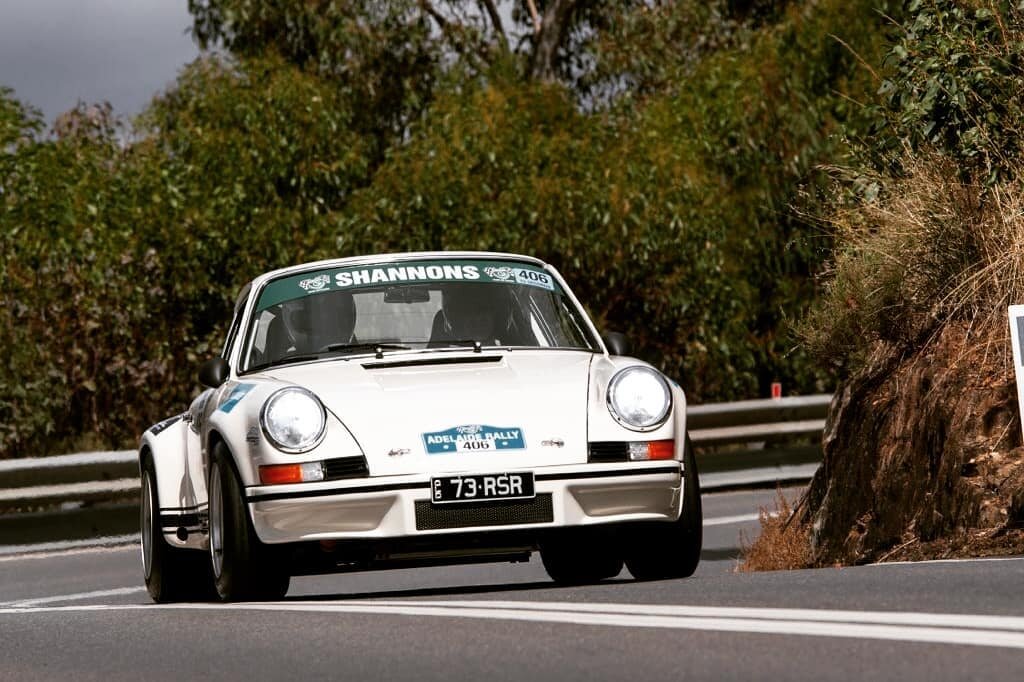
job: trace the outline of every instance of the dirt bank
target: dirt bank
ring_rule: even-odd
[[[852,564],[879,561],[1024,552],[1024,458],[1015,383],[1008,343],[999,338],[974,338],[966,324],[948,324],[918,353],[903,357],[880,343],[865,366],[840,388],[831,408],[824,439],[824,462],[797,511],[797,522],[806,528],[812,565]]]

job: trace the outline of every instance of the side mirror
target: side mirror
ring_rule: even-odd
[[[209,388],[217,388],[226,381],[230,372],[230,368],[226,360],[219,356],[217,356],[203,363],[199,370],[198,376],[200,383]]]
[[[609,332],[603,336],[603,340],[610,354],[618,356],[629,355],[629,345],[626,336],[619,332]]]

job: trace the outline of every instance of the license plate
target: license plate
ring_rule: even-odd
[[[478,501],[525,499],[535,497],[534,478],[532,471],[531,472],[509,473],[436,477],[431,479],[432,502],[436,504]]]

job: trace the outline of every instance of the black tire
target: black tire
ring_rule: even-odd
[[[252,527],[243,501],[241,486],[226,448],[221,442],[213,447],[208,474],[210,529],[210,544],[209,563],[217,596],[223,601],[255,601],[281,599],[287,592],[290,578],[281,551],[260,541]]]
[[[212,575],[207,558],[202,551],[172,547],[164,537],[159,515],[160,505],[154,462],[148,452],[143,455],[141,471],[141,495],[140,508],[141,548],[144,578],[147,590],[155,603],[167,603],[189,601],[211,601],[215,596]]]
[[[683,505],[679,520],[672,522],[652,522],[629,527],[625,536],[626,540],[625,563],[631,574],[638,580],[656,580],[689,577],[694,573],[699,562],[702,546],[702,512],[699,477],[692,443],[687,433],[685,439],[684,466]]]
[[[615,550],[615,546],[611,538],[596,532],[580,530],[558,534],[545,541],[540,547],[543,566],[551,579],[558,584],[567,585],[577,585],[594,583],[617,576],[623,569],[623,559]]]

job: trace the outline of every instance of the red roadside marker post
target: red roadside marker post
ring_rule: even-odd
[[[782,395],[782,386],[781,382],[773,382],[771,385],[771,399],[781,399]]]

